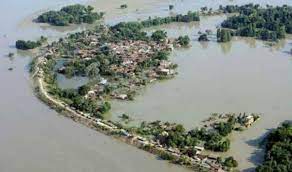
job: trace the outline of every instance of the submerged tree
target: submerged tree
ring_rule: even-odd
[[[218,29],[217,32],[217,41],[220,42],[227,42],[231,41],[232,35],[231,36],[231,31],[226,29]]]

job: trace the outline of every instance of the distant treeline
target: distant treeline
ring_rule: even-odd
[[[141,30],[144,28],[166,24],[172,23],[175,22],[185,22],[200,21],[199,13],[195,12],[189,12],[185,15],[179,14],[175,16],[161,17],[152,18],[150,17],[146,20],[144,20],[140,22],[122,22],[110,28],[113,33],[114,31],[115,38],[118,39],[126,39],[143,40],[147,39],[147,33]]]
[[[264,40],[275,41],[279,39],[285,38],[286,33],[292,34],[292,7],[290,6],[284,5],[280,7],[276,7],[268,6],[265,8],[260,7],[260,5],[248,4],[241,6],[233,5],[229,5],[224,7],[220,6],[220,10],[226,13],[238,13],[240,14],[230,17],[221,24],[222,27],[236,30],[235,31],[235,35],[239,36],[250,37],[255,37],[259,39]]]
[[[48,23],[52,25],[59,26],[66,26],[70,24],[90,23],[88,24],[90,24],[102,18],[104,14],[103,12],[98,13],[93,11],[94,8],[91,6],[85,6],[79,4],[73,5],[72,5],[64,7],[60,10],[58,11],[49,11],[42,14],[36,19],[37,22],[42,23]]]

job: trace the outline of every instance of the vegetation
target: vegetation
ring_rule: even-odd
[[[130,120],[130,116],[126,114],[123,114],[119,117],[123,120]]]
[[[234,117],[230,117],[228,121],[215,124],[209,131],[205,128],[195,129],[188,131],[186,131],[184,127],[180,124],[162,123],[160,121],[156,121],[149,123],[144,122],[137,128],[131,128],[136,132],[141,135],[148,137],[153,137],[161,144],[167,147],[177,148],[183,152],[187,154],[195,154],[195,150],[191,149],[185,149],[187,148],[191,148],[195,146],[203,144],[206,149],[219,152],[226,152],[230,147],[230,139],[224,138],[233,131],[234,126],[236,123]]]
[[[218,29],[217,32],[217,41],[220,42],[227,42],[231,41],[232,37],[232,34],[230,30],[224,29]]]
[[[177,40],[177,43],[182,46],[184,46],[184,47],[189,45],[190,43],[190,39],[188,35],[184,35],[186,36],[179,36]]]
[[[292,156],[292,124],[290,123],[284,123],[284,124],[271,132],[267,137],[266,139],[267,143],[266,144],[266,148],[265,159],[262,165],[258,166],[256,169],[257,172],[278,172],[276,171],[286,172],[291,171],[292,164],[291,160]]]
[[[201,34],[198,39],[198,41],[201,41],[199,42],[204,41],[209,41],[207,34]]]
[[[122,9],[124,9],[128,8],[128,5],[127,4],[123,4],[119,7]]]
[[[221,6],[220,8],[223,12],[230,13],[240,13],[232,17],[230,17],[221,24],[224,28],[234,29],[236,35],[240,36],[249,37],[255,37],[259,39],[264,40],[275,41],[279,39],[285,38],[286,33],[292,34],[292,7],[285,5],[281,7],[277,7],[267,6],[266,8],[262,8],[258,5],[248,4],[243,6],[231,5],[224,7]]]
[[[47,38],[46,38],[42,36],[41,37],[38,41],[34,42],[36,41],[32,41],[28,40],[29,41],[20,40],[16,41],[16,45],[15,43],[17,49],[26,50],[33,49],[41,46],[42,44],[43,43],[47,41]]]
[[[166,160],[173,161],[177,158],[169,153],[162,151],[159,156],[160,156],[161,159]]]
[[[66,26],[70,24],[90,23],[88,24],[90,24],[102,18],[104,14],[103,12],[97,13],[92,10],[95,9],[91,6],[86,6],[88,7],[78,4],[74,5],[71,5],[64,7],[59,11],[49,11],[42,14],[36,19],[37,22],[42,23],[48,23],[52,25],[59,26]]]
[[[144,28],[166,24],[172,23],[175,22],[187,22],[198,21],[200,20],[199,15],[197,12],[189,12],[185,15],[179,14],[175,16],[163,17],[165,18],[161,17],[152,18],[150,17],[146,20],[139,22],[122,22],[116,25],[111,27],[112,32],[114,33],[114,37],[106,38],[114,41],[125,40],[149,40],[149,38],[147,38],[147,33],[141,30]],[[154,33],[159,33],[158,37],[159,36],[165,37],[166,34],[161,32],[159,32]],[[154,39],[156,39],[155,35],[154,35]]]
[[[156,26],[164,24],[167,24],[175,22],[185,22],[200,21],[199,13],[195,12],[190,12],[190,11],[185,15],[179,14],[175,16],[163,17],[165,18],[159,17],[153,18],[153,20],[150,16],[148,20],[145,20],[141,22],[142,26],[147,27]]]
[[[238,162],[232,157],[227,157],[223,163],[222,163],[225,167],[234,168],[238,166]]]
[[[166,40],[167,36],[167,32],[166,32],[162,30],[158,30],[152,33],[151,38],[155,41],[160,42],[164,42]]]

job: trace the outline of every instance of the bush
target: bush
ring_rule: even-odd
[[[160,157],[164,160],[165,160],[173,161],[177,158],[169,153],[167,153],[163,151],[160,153]]]
[[[123,4],[119,7],[122,9],[128,8],[128,5],[127,4]]]
[[[208,36],[207,38],[207,34],[203,34],[199,36],[198,41],[209,41]]]
[[[86,85],[84,85],[78,88],[78,93],[83,96],[87,94],[90,90],[90,86]]]
[[[154,59],[163,60],[168,60],[169,52],[165,51],[161,51],[157,52],[154,56]]]
[[[166,32],[162,30],[158,30],[154,32],[153,32],[151,37],[153,40],[158,42],[165,41],[165,40],[167,37],[167,32]]]
[[[238,166],[238,162],[232,157],[228,157],[228,159],[227,157],[223,163],[223,165],[230,168],[234,168]]]
[[[177,40],[178,44],[180,44],[182,46],[188,46],[190,44],[190,40],[189,36],[185,35],[186,36],[179,36]]]

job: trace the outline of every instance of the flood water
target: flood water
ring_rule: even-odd
[[[116,119],[121,113],[126,112],[139,121],[146,120],[151,121],[157,119],[182,123],[191,128],[196,126],[212,112],[256,112],[263,113],[262,119],[252,128],[240,134],[232,135],[232,148],[229,154],[234,155],[239,162],[241,169],[250,169],[262,156],[256,156],[258,139],[268,130],[277,126],[280,122],[291,119],[292,106],[288,103],[292,97],[291,87],[292,83],[291,72],[291,56],[286,53],[292,46],[290,40],[283,41],[277,47],[271,48],[266,46],[263,42],[245,39],[234,40],[227,44],[219,44],[213,41],[206,44],[201,44],[196,41],[198,30],[213,29],[225,16],[220,17],[207,17],[200,22],[189,25],[172,25],[164,27],[172,38],[181,34],[189,34],[193,40],[191,48],[187,49],[175,50],[172,56],[173,61],[179,64],[179,75],[174,79],[151,85],[138,96],[136,101],[127,103],[115,102],[113,106],[112,118]],[[88,172],[93,171],[108,172],[121,171],[125,172],[148,171],[189,171],[180,167],[157,160],[154,156],[100,134],[59,115],[42,103],[34,96],[28,72],[28,65],[31,60],[30,53],[15,50],[14,44],[17,39],[36,39],[42,35],[48,36],[50,40],[63,36],[70,31],[77,31],[83,29],[87,26],[73,27],[63,29],[35,24],[30,21],[43,10],[59,8],[64,4],[80,2],[85,4],[85,0],[49,0],[45,1],[27,0],[1,0],[0,5],[0,71],[0,78],[2,82],[0,86],[1,97],[0,102],[0,172],[35,171],[84,171]],[[88,2],[101,10],[107,12],[106,23],[110,24],[125,20],[133,20],[155,15],[168,15],[168,4],[172,2],[175,6],[175,12],[183,12],[190,10],[198,9],[202,6],[217,7],[221,4],[234,3],[244,4],[247,0],[233,1],[224,0],[219,2],[215,0],[175,0],[171,1],[157,0],[138,1],[130,0],[125,1],[111,0],[105,2],[100,0],[93,0]],[[264,0],[248,1],[250,2],[278,4],[292,3],[287,0],[270,1]],[[125,10],[117,9],[120,5],[126,3],[130,7]],[[15,58],[6,57],[9,52],[15,52]],[[8,71],[8,67],[13,67],[14,71]]]

